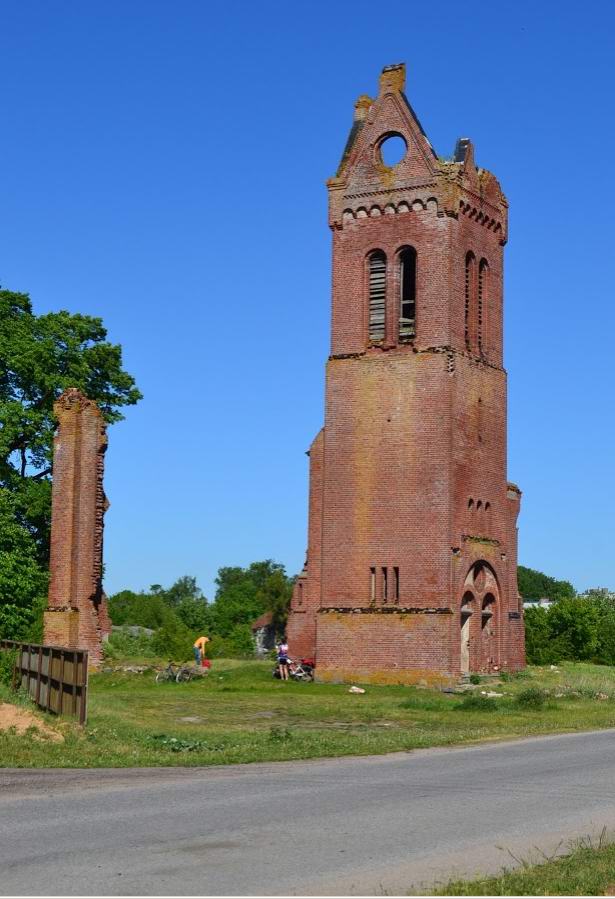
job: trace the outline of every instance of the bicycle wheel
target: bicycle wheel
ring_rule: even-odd
[[[165,671],[161,671],[156,674],[155,681],[158,684],[165,682],[168,678],[167,672]]]
[[[178,671],[175,679],[177,683],[187,682],[192,679],[192,672],[187,668],[182,668]]]

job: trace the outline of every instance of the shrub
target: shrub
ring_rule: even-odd
[[[254,656],[254,643],[250,626],[246,624],[241,624],[235,626],[227,637],[214,634],[208,648],[208,654],[213,658],[225,657],[230,658],[245,658]]]
[[[4,650],[0,652],[0,683],[5,685],[12,686],[13,680],[13,675],[14,667],[17,655],[17,650]]]
[[[469,682],[474,685],[476,685],[480,684],[481,680],[480,676],[476,674],[471,674],[469,677]]]
[[[499,702],[496,700],[488,698],[479,694],[466,694],[461,702],[457,707],[458,710],[469,711],[486,711],[490,712],[499,709]]]
[[[146,634],[134,635],[120,631],[113,631],[106,642],[103,646],[105,658],[110,659],[115,659],[129,657],[153,657],[156,653],[153,644],[153,637]]]
[[[519,693],[516,698],[516,702],[520,705],[526,708],[537,709],[541,709],[545,704],[548,695],[538,687],[528,687]]]
[[[164,626],[160,628],[152,638],[152,648],[157,655],[167,658],[171,658],[177,661],[184,661],[193,657],[194,634],[173,615]]]

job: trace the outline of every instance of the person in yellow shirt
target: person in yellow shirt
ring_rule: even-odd
[[[197,666],[201,665],[201,661],[205,655],[206,649],[206,644],[211,641],[208,637],[204,636],[200,636],[194,643],[193,648],[195,659]]]

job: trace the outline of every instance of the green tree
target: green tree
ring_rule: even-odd
[[[598,647],[598,632],[600,621],[600,614],[596,603],[579,597],[563,599],[552,605],[548,611],[549,624],[551,639],[557,644],[561,644],[560,658],[567,658],[577,660],[589,660],[594,656]]]
[[[604,588],[587,591],[588,601],[592,601],[597,608],[599,619],[597,645],[594,660],[600,664],[615,665],[615,596]]]
[[[568,581],[559,581],[539,571],[522,566],[518,566],[518,588],[521,596],[528,599],[548,598],[554,601],[566,598],[574,598],[576,594],[574,587]]]
[[[64,311],[36,316],[28,295],[0,289],[0,488],[11,496],[10,504],[4,504],[4,528],[13,525],[12,534],[2,551],[6,594],[2,599],[5,630],[8,626],[8,595],[22,608],[35,607],[40,587],[29,589],[23,579],[25,569],[32,572],[31,583],[43,584],[48,566],[53,436],[55,428],[53,403],[67,387],[77,387],[98,404],[106,421],[112,423],[122,419],[121,407],[136,403],[141,397],[133,378],[122,369],[121,347],[107,342],[105,330],[100,319]],[[30,541],[17,537],[20,528],[30,536]],[[21,625],[15,622],[12,633],[16,635]],[[34,564],[38,565],[38,574],[34,576]]]
[[[286,576],[283,569],[277,569],[272,572],[266,580],[260,593],[260,598],[266,610],[272,612],[272,619],[276,634],[281,636],[285,633],[293,587],[293,580]]]
[[[524,613],[526,648],[526,656],[528,663],[538,665],[548,664],[558,660],[553,657],[548,611],[545,607],[527,608]]]
[[[192,649],[195,635],[171,611],[162,627],[158,629],[152,639],[152,648],[157,654],[179,662],[188,661],[192,656]]]
[[[284,622],[284,605],[288,602],[290,594],[285,584],[290,584],[283,565],[270,559],[251,563],[247,568],[235,567],[224,567],[219,569],[216,581],[217,589],[214,602],[211,607],[212,621],[214,632],[224,637],[229,637],[236,627],[242,625],[249,625],[265,611],[271,610],[280,621]]]
[[[32,534],[20,521],[15,509],[14,497],[4,488],[0,488],[0,639],[22,639],[39,640],[41,635],[38,625],[46,600],[47,584],[47,573],[39,563],[36,543]]]
[[[0,485],[14,494],[17,513],[35,537],[41,560],[47,562],[50,507],[49,480],[52,468],[53,437],[55,428],[53,403],[67,387],[77,387],[98,404],[106,421],[111,424],[122,419],[121,407],[136,403],[141,397],[133,378],[122,369],[121,348],[106,341],[106,332],[100,319],[64,311],[36,316],[28,295],[0,289],[0,465]]]
[[[109,600],[109,612],[114,625],[138,625],[155,629],[169,625],[171,618],[175,618],[193,633],[210,631],[212,624],[210,611],[206,600],[194,577],[185,576],[178,579],[167,591],[160,585],[152,585],[149,593],[124,590],[113,595]]]
[[[165,597],[168,604],[172,607],[178,606],[186,600],[192,600],[206,603],[206,599],[197,583],[196,577],[186,575],[177,579],[173,585],[164,591]]]
[[[534,664],[545,664],[565,660],[581,661],[586,660],[600,660],[610,664],[609,660],[615,653],[615,615],[611,607],[606,612],[597,601],[580,597],[562,599],[552,604],[548,609],[540,608],[533,608],[525,610],[526,650],[528,661]]]
[[[187,599],[182,600],[173,610],[180,621],[193,632],[207,633],[211,631],[213,622],[211,613],[208,604],[203,600]]]
[[[140,595],[130,590],[124,590],[112,595],[108,599],[108,610],[112,623],[116,625],[132,624],[131,618],[134,606]]]

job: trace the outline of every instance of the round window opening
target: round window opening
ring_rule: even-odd
[[[407,145],[405,140],[401,135],[395,134],[385,138],[380,145],[379,149],[382,162],[388,167],[393,167],[402,161],[406,154],[407,150]]]

